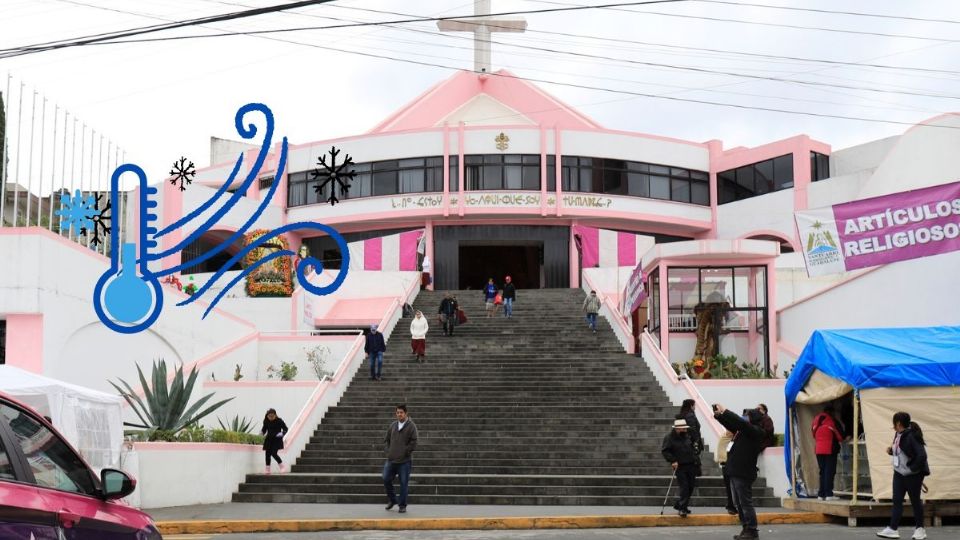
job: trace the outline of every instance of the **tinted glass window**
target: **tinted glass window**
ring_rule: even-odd
[[[95,490],[94,482],[90,471],[78,456],[60,439],[50,430],[22,411],[0,403],[0,420],[7,423],[16,437],[32,471],[37,485],[44,487],[92,495]]]
[[[14,472],[9,454],[3,444],[2,440],[0,440],[0,480],[14,480],[15,478]]]
[[[791,155],[777,157],[773,161],[775,170],[774,175],[776,184],[775,189],[778,190],[793,187],[794,183],[793,160]]]
[[[668,200],[670,199],[670,180],[668,177],[660,176],[650,176],[650,196],[654,198]]]

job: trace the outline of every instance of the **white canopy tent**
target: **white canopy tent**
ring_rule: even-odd
[[[0,391],[31,407],[41,414],[50,418],[54,426],[81,454],[91,467],[98,471],[104,467],[118,467],[123,437],[122,411],[123,397],[98,391],[35,374],[12,366],[0,365]]]

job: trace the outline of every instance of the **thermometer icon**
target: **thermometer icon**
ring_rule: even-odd
[[[123,164],[115,170],[111,179],[111,206],[116,209],[118,203],[119,180],[122,174],[129,172],[136,174],[139,180],[139,234],[136,242],[119,242],[119,227],[111,227],[111,266],[99,278],[94,289],[93,306],[100,320],[107,326],[117,332],[130,334],[137,333],[149,327],[158,317],[162,309],[163,297],[160,280],[148,268],[148,252],[158,244],[150,239],[158,231],[151,223],[158,220],[153,210],[157,205],[152,196],[156,195],[157,189],[147,185],[147,178],[142,168],[133,164]]]

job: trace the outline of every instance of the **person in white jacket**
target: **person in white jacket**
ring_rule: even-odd
[[[429,327],[427,320],[421,311],[416,311],[415,316],[411,324],[410,329],[412,340],[411,344],[413,353],[419,363],[424,362],[426,343],[426,337]]]

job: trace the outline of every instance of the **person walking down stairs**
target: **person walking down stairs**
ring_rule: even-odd
[[[371,380],[381,380],[383,359],[383,355],[386,350],[385,342],[382,333],[378,332],[378,325],[371,325],[369,334],[366,337],[364,351],[368,355],[370,367],[370,376]]]
[[[447,293],[441,302],[438,311],[439,319],[443,326],[444,336],[452,336],[457,322],[457,313],[458,307],[454,298],[451,294]]]
[[[422,312],[418,310],[411,324],[410,329],[412,339],[411,344],[413,353],[416,357],[417,362],[420,363],[424,362],[426,343],[426,337],[429,327],[428,323]]]
[[[283,438],[289,429],[282,419],[278,417],[275,409],[269,408],[266,414],[262,426],[261,433],[264,437],[264,442],[262,447],[265,453],[265,474],[271,474],[271,457],[277,462],[280,473],[284,473],[285,469],[281,459],[278,454],[278,451],[284,448]]]
[[[586,317],[588,324],[595,334],[597,332],[597,317],[601,304],[600,300],[597,296],[595,291],[591,291],[584,301],[583,304],[583,309],[586,313]]]
[[[505,283],[502,291],[502,295],[504,303],[504,312],[506,318],[512,318],[513,308],[513,304],[516,298],[516,288],[512,281],[511,276],[505,276]]]

